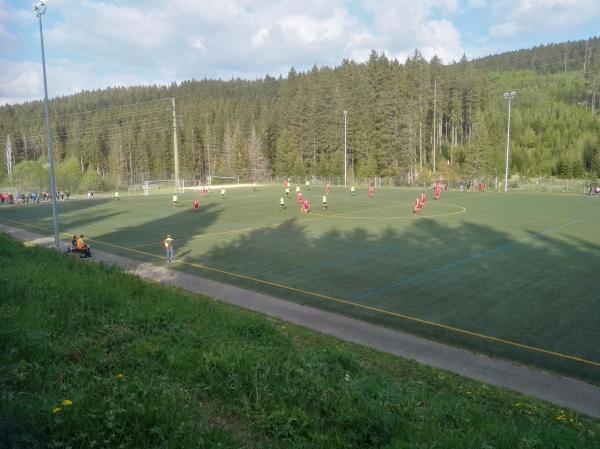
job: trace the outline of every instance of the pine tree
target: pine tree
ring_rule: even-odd
[[[260,139],[257,135],[255,127],[253,125],[247,145],[250,170],[254,181],[265,179],[269,176],[268,163],[266,158],[264,157],[262,149],[262,144]]]
[[[295,163],[297,159],[297,150],[293,142],[290,132],[285,128],[280,134],[277,140],[275,163],[275,170],[277,175],[284,176],[288,176],[293,173],[295,167]]]
[[[600,151],[597,151],[593,156],[591,168],[592,168],[591,172],[592,176],[594,176],[598,179],[600,179]]]

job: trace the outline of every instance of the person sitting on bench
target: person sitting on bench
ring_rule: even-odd
[[[75,235],[74,235],[71,241],[71,246],[67,247],[67,248],[66,252],[70,254],[76,251],[77,240],[77,236]]]
[[[82,234],[76,242],[76,252],[82,253],[81,254],[81,258],[87,257],[91,257],[91,254],[89,246],[83,241],[84,235]]]

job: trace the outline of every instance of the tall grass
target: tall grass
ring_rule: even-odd
[[[437,370],[334,340],[310,331],[168,287],[143,281],[120,271],[39,248],[26,246],[0,235],[0,447],[31,448],[358,448],[587,448],[600,447],[600,424],[581,416]]]

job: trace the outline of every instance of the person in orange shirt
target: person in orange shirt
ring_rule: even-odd
[[[83,234],[82,233],[78,239],[77,238],[76,245],[76,251],[80,253],[82,258],[89,257],[91,257],[91,254],[89,246],[85,243]]]

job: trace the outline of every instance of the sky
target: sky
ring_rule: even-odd
[[[316,66],[337,66],[345,59],[364,61],[372,48],[402,62],[418,48],[427,59],[437,54],[447,64],[465,55],[470,59],[491,54],[549,43],[583,39],[600,35],[600,0],[147,0],[103,0],[48,0],[46,13],[42,16],[49,98],[90,90],[118,86],[165,84],[193,79],[254,79],[287,74],[291,66],[300,71]],[[32,8],[33,0],[0,0],[0,106],[43,99],[43,84],[38,20]]]

